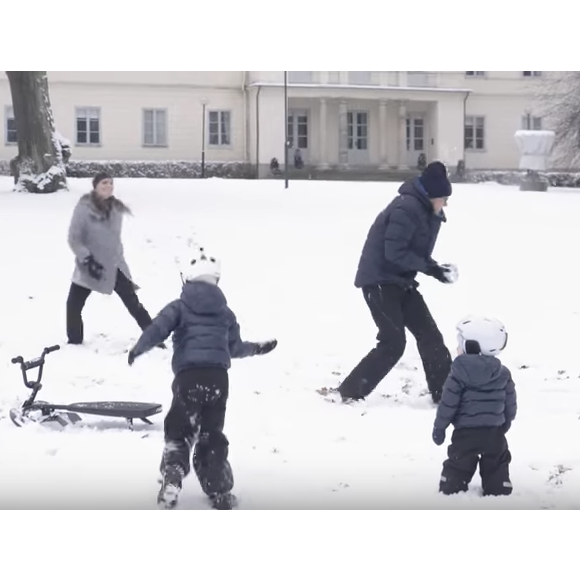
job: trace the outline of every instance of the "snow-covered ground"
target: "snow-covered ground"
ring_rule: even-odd
[[[518,388],[519,414],[508,437],[511,445],[514,494],[509,498],[480,498],[478,474],[469,493],[447,499],[436,492],[447,445],[437,448],[430,439],[435,409],[420,395],[425,381],[412,338],[400,365],[366,402],[350,406],[332,405],[315,393],[321,386],[334,386],[374,343],[376,331],[361,295],[352,284],[361,247],[371,221],[396,192],[398,184],[293,182],[285,192],[282,181],[118,180],[115,193],[133,207],[135,217],[125,222],[125,250],[144,303],[153,315],[181,291],[175,258],[185,253],[190,238],[218,253],[223,260],[223,288],[248,340],[278,337],[279,349],[266,357],[235,361],[231,373],[231,394],[226,424],[240,505],[244,509],[568,509],[580,507],[580,365],[578,337],[580,326],[580,287],[576,254],[580,244],[580,192],[556,189],[544,194],[519,192],[517,188],[492,185],[456,185],[434,257],[460,265],[460,281],[451,288],[421,276],[421,288],[450,347],[455,352],[455,321],[471,312],[495,315],[506,323],[511,338],[502,359],[511,369]],[[138,425],[131,433],[122,420],[91,418],[60,433],[36,425],[18,429],[8,418],[8,410],[29,395],[11,358],[19,354],[32,359],[47,345],[61,343],[61,350],[48,356],[40,399],[63,402],[115,399],[170,403],[170,350],[152,352],[128,367],[125,353],[140,333],[117,297],[90,296],[84,314],[87,343],[81,347],[65,346],[65,304],[73,262],[65,237],[75,200],[89,188],[89,180],[71,180],[71,193],[43,196],[12,194],[10,178],[0,178],[0,256],[2,287],[0,306],[0,509],[156,509],[157,480],[164,414],[153,417],[154,426]],[[194,475],[187,480],[180,509],[208,509]]]

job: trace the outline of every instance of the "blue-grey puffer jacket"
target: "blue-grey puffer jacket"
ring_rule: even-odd
[[[457,356],[453,362],[450,374],[444,386],[440,403],[435,418],[434,429],[445,430],[452,423],[456,429],[467,428],[498,427],[509,424],[515,419],[517,411],[517,400],[515,386],[509,370],[496,357],[468,354]]]
[[[242,358],[255,355],[258,344],[241,340],[240,328],[235,315],[229,307],[224,294],[218,286],[204,281],[192,281],[184,284],[180,298],[173,301],[164,307],[149,327],[146,328],[132,350],[136,358],[167,339],[173,332],[173,348],[172,369],[175,374],[192,367],[218,367],[230,369],[232,358]]]

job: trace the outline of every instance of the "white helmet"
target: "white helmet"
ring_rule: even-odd
[[[476,343],[481,354],[487,356],[496,356],[507,346],[508,334],[503,324],[497,319],[479,316],[470,316],[464,318],[457,324],[458,340],[458,344],[463,352],[467,352],[468,342]]]
[[[221,276],[221,262],[215,257],[206,253],[203,247],[199,247],[192,257],[187,259],[182,267],[181,276],[184,282],[196,280],[205,280],[213,283],[217,283]]]

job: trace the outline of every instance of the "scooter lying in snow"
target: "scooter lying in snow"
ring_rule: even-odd
[[[20,365],[23,381],[26,387],[32,390],[30,397],[18,408],[11,409],[9,413],[10,418],[16,426],[21,427],[29,423],[57,423],[62,427],[82,421],[80,414],[94,415],[108,417],[123,418],[127,421],[129,428],[133,430],[133,420],[137,419],[147,424],[152,425],[147,417],[161,413],[163,405],[155,403],[112,401],[80,402],[69,404],[55,404],[43,401],[36,401],[36,397],[42,386],[41,380],[47,355],[60,349],[59,345],[44,348],[40,357],[26,361],[20,356],[13,358],[10,362]],[[38,374],[36,380],[28,380],[27,372],[38,367]]]

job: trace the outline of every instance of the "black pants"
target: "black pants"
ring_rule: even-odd
[[[73,282],[70,287],[67,303],[67,330],[68,342],[71,344],[82,344],[84,337],[84,329],[82,317],[82,311],[88,298],[92,291]],[[140,302],[132,283],[119,269],[117,275],[116,282],[114,290],[121,299],[128,311],[143,331],[146,328],[151,324],[152,320],[149,314],[145,308]]]
[[[177,375],[173,383],[173,401],[164,422],[165,436],[165,446],[160,468],[162,472],[169,465],[180,467],[185,476],[189,474],[191,458],[193,450],[193,469],[205,494],[209,496],[227,493],[232,490],[234,482],[232,470],[228,460],[229,442],[223,431],[229,390],[229,379],[226,369],[200,367],[187,370]]]
[[[509,467],[511,460],[511,456],[505,435],[501,427],[492,428],[474,428],[456,429],[453,433],[451,443],[448,448],[448,459],[444,461],[439,490],[446,495],[450,495],[466,491],[472,479],[479,463],[480,476],[482,480],[483,494],[487,496],[503,496],[512,494],[512,485],[510,480]]]
[[[440,332],[422,296],[417,289],[408,289],[395,285],[384,285],[364,289],[363,294],[374,321],[379,330],[377,337],[377,344],[360,362],[339,387],[340,394],[345,398],[360,399],[367,397],[393,368],[404,354],[406,343],[406,328],[414,336],[425,372],[428,387],[434,398],[438,400],[451,368],[451,357]]]

